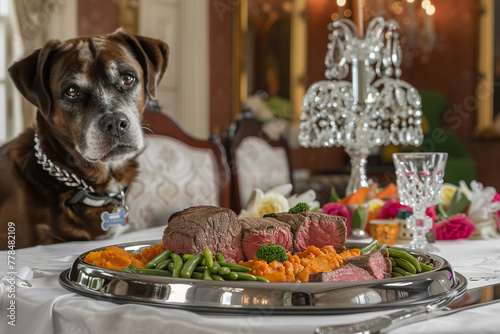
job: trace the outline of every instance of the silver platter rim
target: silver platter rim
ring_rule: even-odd
[[[360,282],[330,283],[269,283],[242,281],[227,281],[221,282],[190,279],[182,279],[127,273],[95,266],[82,261],[89,252],[104,250],[107,246],[88,251],[77,257],[71,267],[60,274],[59,281],[64,288],[87,297],[119,303],[134,303],[162,307],[183,309],[203,313],[245,314],[254,313],[269,315],[330,315],[377,311],[388,309],[403,308],[446,301],[465,292],[468,283],[465,277],[454,271],[449,262],[438,255],[404,249],[425,262],[437,262],[437,268],[432,271],[412,276]],[[160,240],[152,240],[114,245],[129,251],[136,251],[157,244]],[[348,248],[364,246],[362,244],[347,242]]]

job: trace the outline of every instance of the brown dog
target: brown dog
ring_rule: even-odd
[[[41,49],[13,65],[9,70],[11,77],[22,94],[38,108],[35,128],[27,131],[11,142],[0,148],[0,249],[17,248],[75,240],[90,240],[105,233],[109,225],[117,223],[123,224],[126,219],[124,200],[127,187],[135,177],[137,165],[133,158],[143,149],[144,144],[141,121],[148,97],[155,98],[156,88],[166,69],[168,58],[168,46],[162,41],[128,34],[120,30],[112,34],[104,36],[74,39],[63,42],[55,40],[50,41]]]

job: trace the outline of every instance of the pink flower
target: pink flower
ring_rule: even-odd
[[[412,208],[408,206],[403,205],[396,199],[389,199],[384,205],[381,209],[380,214],[380,219],[394,219],[397,217],[397,213],[401,210],[410,211],[408,212],[413,212]],[[426,215],[430,217],[435,223],[439,218],[436,212],[436,206],[431,206],[426,209]]]
[[[431,206],[426,209],[426,215],[430,217],[431,218],[433,222],[435,222],[439,220],[439,217],[436,212],[436,206]]]
[[[468,216],[464,214],[457,214],[449,219],[439,222],[435,223],[431,231],[434,231],[437,240],[453,240],[463,238],[469,238],[475,230],[474,224]]]
[[[500,210],[498,210],[496,214],[497,216],[497,230],[500,231]],[[500,195],[497,191],[492,201],[493,202],[500,202]]]
[[[397,216],[398,211],[403,210],[412,211],[410,207],[402,205],[397,199],[391,198],[392,199],[388,199],[381,209],[380,212],[379,219],[395,219]]]
[[[325,204],[322,209],[322,212],[327,214],[344,217],[346,218],[347,233],[348,237],[351,233],[351,215],[349,211],[345,205],[341,203],[335,202],[331,202]]]

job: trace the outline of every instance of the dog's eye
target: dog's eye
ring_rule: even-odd
[[[76,87],[73,86],[69,88],[65,91],[64,95],[70,98],[75,98],[79,97],[80,93],[79,89]]]
[[[132,85],[135,81],[135,77],[131,75],[123,75],[122,79],[122,83],[127,86],[128,86]]]

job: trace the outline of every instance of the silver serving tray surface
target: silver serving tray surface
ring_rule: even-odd
[[[104,247],[81,254],[74,262],[71,268],[62,272],[59,278],[60,284],[69,290],[88,297],[120,303],[136,303],[164,307],[177,308],[206,313],[256,313],[269,315],[342,314],[374,311],[413,306],[438,302],[463,293],[468,285],[465,277],[455,272],[446,259],[433,254],[409,251],[423,262],[436,264],[436,270],[411,276],[361,282],[329,283],[268,283],[248,281],[211,281],[176,278],[129,273],[98,267],[84,262],[85,256],[92,251],[104,250]],[[144,248],[157,244],[157,240],[115,245],[128,251],[139,252]],[[363,246],[348,242],[348,248]]]

